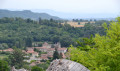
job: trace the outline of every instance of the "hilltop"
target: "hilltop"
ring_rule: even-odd
[[[40,18],[44,19],[48,19],[48,20],[52,18],[52,19],[59,20],[60,20],[60,18],[55,16],[52,16],[46,13],[36,13],[29,10],[17,11],[12,11],[8,10],[0,9],[0,18],[7,17],[17,17],[26,18],[30,18],[36,20],[40,17]]]

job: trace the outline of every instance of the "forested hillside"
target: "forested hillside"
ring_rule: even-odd
[[[38,20],[39,16],[40,17],[43,19],[51,19],[52,18],[56,20],[60,20],[60,18],[55,16],[52,16],[46,13],[36,13],[29,11],[31,10],[18,11],[12,11],[1,9],[0,10],[0,18],[7,17],[20,17],[26,19],[26,18],[30,18],[36,20]]]
[[[52,43],[60,42],[63,47],[67,47],[72,44],[75,45],[75,42],[80,39],[84,37],[88,37],[89,38],[92,33],[93,37],[95,33],[99,33],[101,35],[105,34],[103,27],[100,25],[105,21],[97,21],[101,24],[94,23],[96,24],[89,24],[89,23],[84,26],[86,27],[81,28],[77,28],[71,27],[71,26],[67,24],[64,25],[58,24],[64,21],[52,20],[54,19],[47,20],[43,20],[40,18],[39,17],[39,21],[35,21],[30,19],[14,18],[9,18],[5,17],[5,18],[0,19],[0,42],[2,47],[6,48],[16,46],[19,48],[22,48],[27,46],[28,47],[35,46],[31,44],[33,43],[42,42],[47,42],[45,41]],[[40,45],[41,44],[37,45],[40,46]]]

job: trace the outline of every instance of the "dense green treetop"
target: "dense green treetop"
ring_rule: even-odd
[[[74,48],[73,46],[69,48],[70,55],[69,55],[71,60],[78,62],[82,64],[92,71],[119,71],[120,69],[120,18],[117,18],[118,21],[114,22],[115,21],[111,22],[110,21],[109,28],[106,23],[103,24],[104,28],[106,30],[106,34],[107,35],[101,36],[98,34],[95,35],[95,37],[91,39],[87,39],[87,41],[87,45],[85,40],[85,42],[82,42],[86,45],[85,46],[80,46],[80,44],[78,48]],[[90,41],[90,40],[94,42],[94,45],[93,43],[91,47],[91,42],[89,42],[88,41]],[[89,47],[89,51],[88,49]]]
[[[12,54],[8,56],[10,57],[8,57],[10,61],[9,65],[10,63],[11,67],[14,66],[17,68],[22,68],[24,64],[24,61],[22,61],[26,58],[24,56],[26,55],[22,52],[23,51],[17,48],[14,48],[14,50]]]
[[[31,70],[32,71],[45,71],[43,69],[37,66],[33,66]]]
[[[3,60],[0,60],[0,71],[9,71],[9,67],[7,62]]]

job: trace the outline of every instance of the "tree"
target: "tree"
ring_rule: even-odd
[[[40,17],[39,19],[39,24],[43,23],[42,22],[42,19]]]
[[[82,50],[80,49],[82,48],[78,48],[70,47],[68,51],[70,54],[70,59],[77,62],[82,64],[92,71],[119,71],[120,69],[120,21],[119,23],[120,19],[120,18],[117,18],[118,21],[114,22],[111,22],[109,26],[109,28],[106,23],[103,24],[104,28],[105,30],[106,28],[106,35],[102,36],[101,36],[98,34],[97,33],[93,39],[94,43],[94,46],[91,46],[93,47],[88,50],[90,51]],[[90,47],[90,45],[87,46]]]
[[[43,69],[37,66],[33,66],[31,70],[32,71],[45,71]]]
[[[26,41],[26,46],[28,47],[32,47],[32,38],[27,38]]]
[[[57,37],[56,35],[52,37],[51,38],[52,42],[55,43],[59,42],[60,39],[58,35]]]
[[[0,71],[9,71],[9,67],[7,62],[2,60],[0,60]]]
[[[23,51],[19,50],[21,49],[15,48],[13,52],[9,57],[11,64],[11,66],[16,66],[14,67],[19,68],[23,67],[24,63],[23,59],[24,61],[24,53],[21,52]]]
[[[53,55],[53,61],[55,59],[59,59],[60,57],[60,56],[57,50],[56,49]]]
[[[50,21],[51,22],[55,21],[51,18]]]

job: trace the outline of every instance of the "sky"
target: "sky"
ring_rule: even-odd
[[[26,10],[41,9],[45,9],[52,10],[58,12],[67,13],[72,14],[78,16],[76,15],[87,14],[92,15],[96,14],[94,15],[100,14],[98,15],[104,14],[102,15],[106,14],[110,14],[112,15],[107,17],[111,17],[114,16],[112,17],[119,16],[120,14],[120,0],[0,0],[0,9],[9,9],[13,10],[11,9],[16,10]]]

